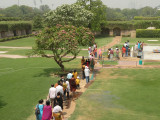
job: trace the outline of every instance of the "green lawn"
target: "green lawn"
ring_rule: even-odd
[[[30,38],[25,38],[11,41],[1,42],[0,41],[0,46],[6,46],[21,47],[31,47],[35,45],[35,37],[28,37]],[[9,51],[5,54],[18,55],[28,55],[29,52],[31,52],[31,50],[25,49],[16,49],[4,48],[0,48],[0,51]],[[99,47],[103,46],[107,44],[113,40],[113,37],[99,37],[95,39],[96,44],[97,42],[98,47]],[[81,50],[79,54],[77,55],[80,56],[88,56],[88,51],[86,50]],[[80,46],[81,49],[88,49],[88,46],[84,47],[85,46]],[[48,51],[47,54],[52,54],[52,52],[50,51]],[[69,55],[71,55],[70,53]]]
[[[104,65],[118,65],[118,61],[114,61],[106,60],[102,62],[101,60],[100,64],[104,63],[102,64]]]
[[[114,37],[96,37],[95,39],[95,43],[97,43],[98,48],[106,45],[111,42],[112,42]],[[80,48],[84,49],[88,49],[88,47],[80,46]]]
[[[33,37],[27,37],[29,38],[24,38],[10,41],[0,42],[0,46],[7,46],[20,47],[32,47],[35,43],[35,39],[37,38]]]
[[[160,65],[160,62],[144,62],[144,65]]]
[[[160,95],[159,97],[160,89],[160,79],[159,81],[160,76],[159,71],[160,73],[160,69],[105,69],[101,70],[99,75],[97,76],[95,81],[77,101],[76,105],[76,109],[69,120],[159,120],[160,118],[159,112],[160,110],[160,101],[159,103]]]
[[[125,43],[128,39],[130,42],[131,43],[135,44],[139,41],[150,44],[160,44],[160,40],[160,38],[134,38],[126,37],[122,37],[122,39],[121,43]],[[146,41],[148,40],[159,40],[159,41]]]
[[[33,110],[39,99],[44,98],[42,99],[46,98],[51,83],[56,83],[59,78],[52,76],[53,73],[59,71],[60,69],[56,63],[51,59],[43,58],[37,58],[17,59],[11,59],[1,58],[0,61],[0,110],[0,114],[1,120],[21,120],[26,119],[29,115],[33,114]],[[69,63],[65,63],[65,68],[66,66],[68,70],[71,69],[71,70],[80,68],[80,61],[81,60],[77,59]]]

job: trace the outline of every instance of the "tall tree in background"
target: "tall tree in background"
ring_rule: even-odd
[[[107,7],[105,6],[101,0],[77,0],[77,4],[81,5],[81,6],[90,11],[94,14],[92,21],[91,20],[90,25],[89,27],[94,31],[101,31],[101,27],[102,23],[105,23],[106,19],[106,11]]]
[[[44,15],[45,21],[46,26],[54,26],[58,24],[64,24],[62,25],[70,24],[78,27],[81,26],[86,26],[84,27],[89,26],[87,25],[91,22],[93,15],[93,13],[80,6],[76,4],[68,5],[67,4],[56,8],[56,10],[50,11]]]
[[[33,0],[33,2],[35,6],[36,9],[36,0]]]
[[[48,5],[42,5],[41,4],[40,9],[43,13],[49,12],[51,10]]]

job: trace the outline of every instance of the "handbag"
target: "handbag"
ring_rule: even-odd
[[[37,106],[35,110],[35,115],[39,115],[40,114],[39,105],[38,103]]]

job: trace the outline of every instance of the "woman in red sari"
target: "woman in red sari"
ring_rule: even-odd
[[[74,74],[71,79],[69,81],[70,87],[72,94],[72,100],[75,96],[76,86],[76,82],[74,76]]]

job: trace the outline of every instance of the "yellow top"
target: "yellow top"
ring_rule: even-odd
[[[73,74],[75,79],[77,79],[77,77],[78,73],[76,72],[71,73]]]
[[[76,81],[76,85],[79,85],[80,81],[77,77]]]
[[[63,89],[64,91],[67,87],[67,84],[65,83],[63,83]]]

